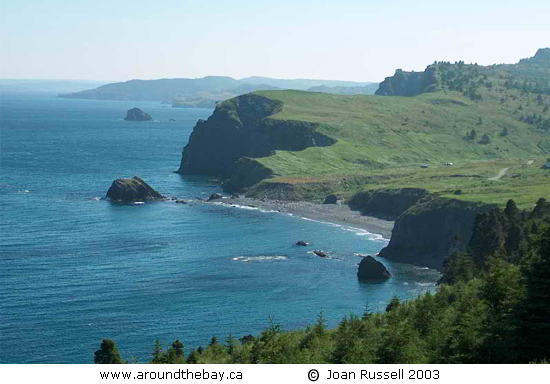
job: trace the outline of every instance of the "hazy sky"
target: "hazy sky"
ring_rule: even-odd
[[[0,0],[0,78],[25,78],[118,80],[225,75],[239,78],[253,75],[283,78],[314,78],[365,81],[379,81],[393,73],[395,69],[420,70],[435,60],[462,60],[484,64],[517,62],[520,58],[532,56],[538,47],[550,47],[550,0],[499,1],[467,0],[445,1],[374,1],[366,0],[312,1],[170,0],[110,0],[63,0]]]

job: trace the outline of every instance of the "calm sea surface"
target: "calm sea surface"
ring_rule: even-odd
[[[214,333],[222,339],[228,334],[239,336],[264,330],[270,315],[287,330],[313,323],[322,309],[332,327],[349,312],[361,314],[366,302],[380,310],[394,294],[408,299],[433,288],[438,275],[435,271],[384,261],[395,277],[384,284],[360,284],[355,277],[360,258],[353,253],[377,253],[388,241],[365,231],[306,220],[284,214],[206,204],[183,205],[167,202],[139,205],[114,205],[101,199],[114,179],[139,175],[162,193],[183,198],[206,197],[220,189],[211,179],[199,177],[183,177],[172,172],[178,168],[182,149],[196,121],[212,114],[209,109],[175,109],[157,103],[80,100],[68,100],[46,95],[3,95],[0,107],[0,363],[90,363],[103,337],[116,340],[123,358],[149,359],[156,338],[166,344],[180,338],[190,348],[207,343]],[[126,111],[136,106],[151,114],[155,122],[123,122]],[[299,239],[310,241],[314,247],[330,251],[332,258],[322,259],[308,253],[306,248],[292,245]]]

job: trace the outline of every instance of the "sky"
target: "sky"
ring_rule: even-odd
[[[469,0],[444,1],[353,0],[321,1],[166,0],[145,1],[137,0],[63,0],[1,0],[0,5],[0,78],[79,79],[108,81],[224,75],[239,78],[250,76],[264,76],[280,78],[305,78],[379,82],[393,74],[396,68],[419,71],[434,61],[467,61],[485,65],[497,63],[514,63],[525,57],[533,56],[538,48],[550,46],[550,0],[497,1]]]

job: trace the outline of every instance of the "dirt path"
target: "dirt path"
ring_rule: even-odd
[[[489,178],[488,179],[488,180],[492,180],[497,181],[501,178],[507,173],[510,168],[504,168],[499,171],[499,172],[495,177]]]

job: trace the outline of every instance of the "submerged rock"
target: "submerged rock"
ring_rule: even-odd
[[[128,178],[118,179],[113,182],[106,195],[112,202],[144,202],[142,201],[161,200],[165,197],[155,190],[139,177],[135,176],[132,178]]]
[[[309,244],[309,242],[301,241],[299,241],[295,244],[298,246],[308,246]]]
[[[324,258],[329,256],[323,251],[319,250],[314,250],[313,253],[318,256]]]
[[[126,118],[123,120],[130,121],[151,121],[153,120],[150,115],[138,108],[134,108],[129,110],[128,110]]]
[[[357,275],[359,280],[364,281],[372,281],[370,282],[379,281],[383,281],[389,279],[391,275],[384,265],[380,262],[376,260],[371,256],[367,256],[359,263],[359,267]]]
[[[176,199],[176,201],[174,202],[181,204],[187,204],[187,201],[180,199]]]
[[[214,194],[211,194],[208,200],[208,201],[212,201],[217,199],[221,199],[223,196],[221,194],[217,193],[212,193]]]

